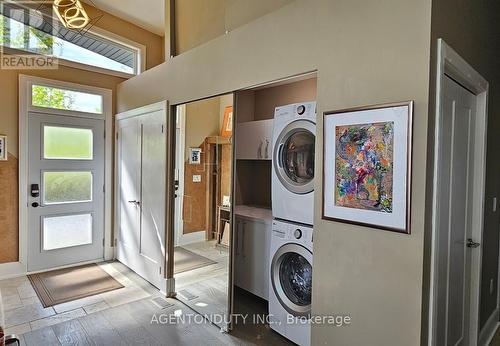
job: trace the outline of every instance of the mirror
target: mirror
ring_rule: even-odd
[[[178,299],[197,312],[208,317],[211,322],[226,330],[229,311],[229,291],[230,235],[232,175],[233,147],[232,143],[233,119],[233,95],[231,94],[175,106],[176,122],[175,194],[174,241],[174,267],[175,289]]]

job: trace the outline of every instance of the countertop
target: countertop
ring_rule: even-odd
[[[254,220],[261,221],[271,224],[273,219],[272,210],[266,208],[253,206],[241,205],[236,205],[234,208],[234,213],[239,216]]]

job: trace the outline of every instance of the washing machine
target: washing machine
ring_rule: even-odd
[[[299,224],[273,220],[270,250],[271,255],[269,297],[269,319],[271,328],[293,342],[301,346],[310,346],[311,330],[310,320],[311,308],[312,282],[313,244],[313,229]]]
[[[314,164],[316,121],[316,102],[307,102],[282,106],[275,108],[273,135],[272,204],[273,218],[290,221],[309,225],[313,225],[314,187]]]

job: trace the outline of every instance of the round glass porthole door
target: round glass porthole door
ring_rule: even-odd
[[[295,244],[286,244],[279,249],[274,256],[271,266],[271,280],[274,291],[278,299],[284,308],[291,314],[295,316],[309,316],[311,309],[312,281],[312,253],[301,245]]]
[[[305,194],[314,191],[314,163],[315,141],[315,127],[314,123],[304,120],[299,120],[289,124],[281,133],[276,143],[274,157],[274,167],[277,175],[282,184],[291,192],[299,194]]]

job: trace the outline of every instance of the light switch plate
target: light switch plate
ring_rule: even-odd
[[[201,179],[201,175],[193,175],[193,182],[197,183],[201,182],[202,178]]]

